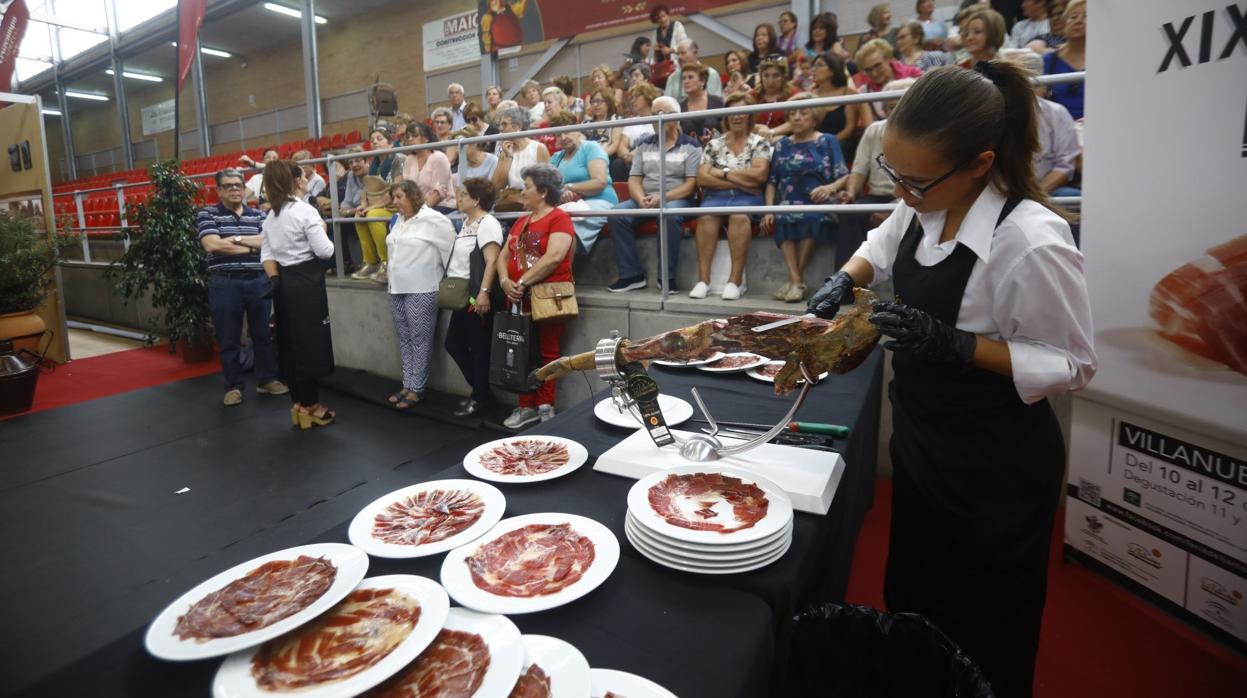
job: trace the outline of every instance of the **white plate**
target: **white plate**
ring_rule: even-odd
[[[674,541],[666,540],[636,524],[629,513],[625,520],[626,530],[661,552],[668,554],[676,558],[686,559],[693,563],[701,561],[712,562],[737,562],[764,557],[778,550],[791,536],[791,524],[774,537],[745,549],[729,547],[720,550],[710,549],[690,550]]]
[[[790,524],[794,515],[791,502],[783,490],[770,481],[744,470],[712,464],[702,464],[658,470],[638,480],[628,493],[628,508],[637,524],[666,538],[695,543],[715,545],[731,545],[769,539]],[[697,530],[675,526],[664,519],[649,505],[648,490],[669,475],[686,475],[695,473],[720,473],[738,478],[747,483],[751,483],[763,490],[769,502],[766,515],[752,527],[727,533],[721,533],[711,530]],[[722,502],[716,507],[726,507],[725,511],[730,511],[730,506]]]
[[[616,427],[636,429],[641,428],[641,423],[629,412],[621,412],[610,397],[600,401],[595,405],[594,414],[598,419]],[[683,399],[664,394],[659,394],[659,406],[662,411],[665,422],[669,427],[683,423],[692,417],[694,412],[691,404]]]
[[[549,480],[569,474],[584,464],[588,458],[587,448],[576,442],[562,437],[544,435],[519,435],[489,442],[476,447],[465,456],[463,464],[468,473],[483,480],[504,483],[527,483]],[[517,441],[527,441],[530,440],[542,440],[561,443],[567,446],[569,455],[569,462],[555,470],[535,475],[503,475],[490,470],[481,465],[480,458],[494,448]]]
[[[724,352],[716,352],[705,359],[683,360],[676,360],[656,359],[652,360],[652,363],[662,366],[674,368],[679,368],[694,367],[708,364],[718,360],[724,356]]]
[[[368,557],[363,551],[350,545],[335,543],[321,543],[285,549],[252,559],[219,573],[189,590],[164,609],[151,624],[145,637],[145,646],[152,655],[162,659],[177,661],[196,660],[226,655],[263,643],[305,623],[339,602],[364,578],[368,567]],[[325,557],[338,569],[334,581],[322,596],[301,611],[263,628],[231,637],[199,641],[195,639],[180,640],[174,633],[179,618],[203,597],[222,588],[268,562],[297,559],[301,554],[314,558]]]
[[[724,358],[737,357],[752,357],[756,360],[752,363],[737,367],[725,368],[717,368],[711,365],[702,365],[697,367],[699,370],[712,373],[734,373],[746,371],[757,366],[767,363],[770,360],[765,357],[749,352],[735,352],[727,354]]]
[[[455,607],[450,610],[444,628],[480,635],[489,648],[490,662],[481,686],[473,694],[473,698],[507,698],[520,674],[524,663],[525,649],[520,632],[513,622],[501,615],[479,613],[468,609]]]
[[[591,689],[590,667],[588,661],[579,650],[572,645],[560,639],[548,636],[526,634],[521,637],[524,647],[524,660],[521,675],[533,664],[537,664],[550,679],[551,698],[583,698],[589,694]]]
[[[632,522],[647,541],[653,541],[663,548],[684,554],[693,553],[711,555],[716,558],[731,554],[748,555],[759,549],[774,545],[780,540],[791,535],[793,528],[792,522],[770,537],[738,544],[706,544],[692,543],[667,537],[657,532],[650,530],[639,524],[629,511],[624,520]]]
[[[602,698],[608,691],[627,698],[678,698],[673,693],[653,681],[630,673],[608,669],[592,668],[591,672],[592,684],[591,698]]]
[[[447,551],[471,541],[485,533],[501,519],[505,511],[505,497],[496,487],[478,480],[460,479],[448,479],[422,483],[397,490],[376,499],[357,514],[350,524],[348,536],[352,544],[371,555],[386,558],[413,558],[431,555]],[[477,495],[484,503],[485,507],[479,519],[466,529],[454,535],[436,542],[419,545],[404,545],[385,542],[373,537],[372,532],[375,517],[386,509],[390,504],[421,492],[435,490],[467,490]]]
[[[635,539],[632,535],[625,531],[630,543],[649,560],[658,564],[669,568],[692,573],[720,575],[741,573],[751,571],[765,567],[780,559],[787,551],[791,544],[791,539],[777,552],[765,559],[738,566],[707,566],[693,563],[689,561],[679,561],[650,549],[642,542]]]
[[[514,614],[541,611],[567,604],[587,594],[605,581],[613,571],[618,562],[620,550],[618,541],[610,530],[596,521],[577,515],[562,513],[538,513],[504,519],[482,538],[449,552],[443,562],[440,575],[442,583],[455,601],[470,608],[484,612]],[[589,568],[579,580],[555,593],[536,597],[507,597],[495,595],[476,586],[464,559],[482,546],[504,534],[531,524],[557,524],[570,523],[578,533],[589,538],[594,546],[595,558]]]
[[[269,691],[257,685],[251,673],[251,660],[260,651],[258,647],[232,655],[222,664],[215,677],[212,689],[215,698],[269,698],[276,693],[296,693],[302,698],[357,695],[381,683],[407,666],[431,643],[447,620],[449,609],[449,600],[443,588],[433,580],[413,575],[386,575],[363,580],[355,589],[391,588],[406,594],[416,600],[420,606],[420,615],[413,631],[387,655],[377,663],[361,672],[345,679],[290,691]]]
[[[769,383],[774,383],[774,377],[765,375],[761,373],[761,369],[765,366],[773,365],[778,367],[782,367],[786,363],[782,361],[770,361],[763,366],[748,369],[746,373],[748,376],[757,380]],[[820,382],[829,376],[829,372],[824,372],[815,379],[816,383]],[[798,384],[804,382],[804,378],[799,378]]]
[[[630,521],[625,521],[625,531],[630,542],[639,550],[660,556],[664,559],[695,567],[703,567],[708,569],[741,567],[769,559],[782,549],[786,549],[792,540],[786,536],[765,547],[754,552],[754,554],[734,558],[730,556],[719,558],[704,555],[692,556],[680,551],[666,548],[645,537],[636,524]]]

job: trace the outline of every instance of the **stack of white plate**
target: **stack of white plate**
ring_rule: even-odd
[[[789,498],[777,485],[748,471],[707,464],[656,471],[637,481],[629,493],[625,532],[632,546],[645,557],[661,565],[678,570],[706,574],[731,574],[759,569],[779,560],[792,544],[793,509]],[[764,514],[761,506],[737,507],[722,494],[724,484],[733,492],[750,491],[754,502],[766,501]]]

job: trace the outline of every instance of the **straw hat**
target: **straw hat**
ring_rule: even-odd
[[[378,176],[374,175],[368,175],[363,178],[364,192],[365,200],[368,206],[377,207],[384,207],[390,205],[389,185],[385,180]]]

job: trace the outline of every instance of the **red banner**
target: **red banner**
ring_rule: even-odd
[[[179,0],[178,15],[179,24],[177,90],[180,95],[198,48],[198,34],[204,18],[207,0]]]
[[[12,78],[18,53],[25,33],[29,17],[29,13],[24,0],[16,0],[8,8],[0,22],[0,92],[12,92]]]
[[[667,7],[672,18],[740,2],[740,0],[686,0],[682,2],[661,2],[646,0],[478,0],[478,14],[479,34],[482,51],[486,53],[505,48],[560,38],[568,38],[584,32],[599,30],[619,25],[648,21],[651,10],[661,4]],[[643,33],[652,37],[655,29],[649,25]]]

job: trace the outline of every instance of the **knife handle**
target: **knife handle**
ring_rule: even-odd
[[[832,436],[838,438],[844,438],[849,435],[850,429],[846,426],[814,422],[793,421],[789,423],[788,430],[793,432],[819,434]]]

